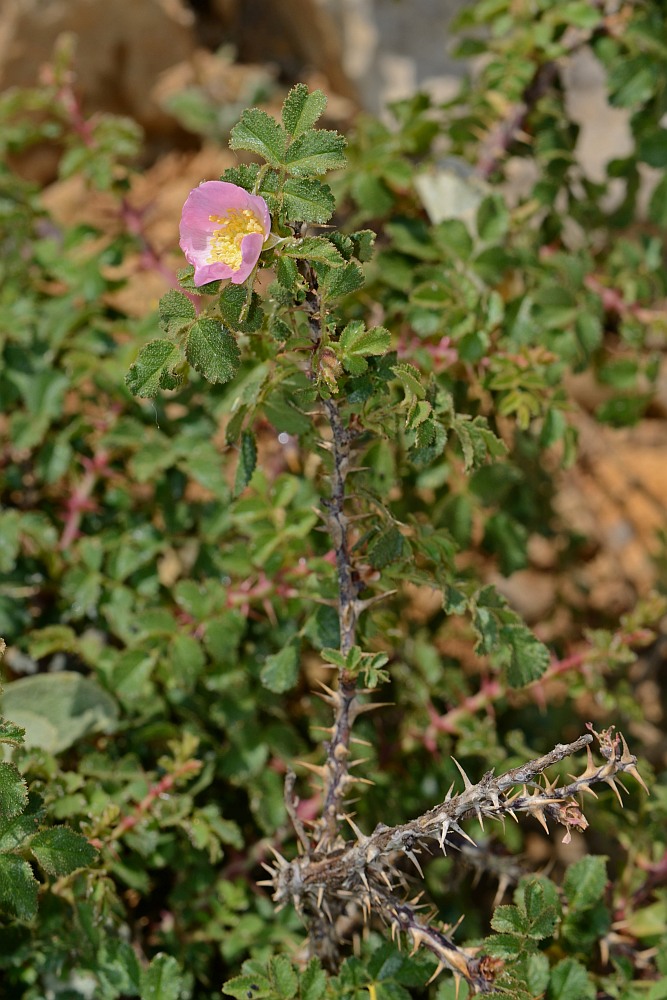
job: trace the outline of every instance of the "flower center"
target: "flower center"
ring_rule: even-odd
[[[264,229],[256,215],[249,209],[229,209],[224,216],[212,215],[208,217],[211,222],[220,224],[220,228],[215,229],[211,235],[208,250],[208,263],[224,263],[234,271],[238,270],[242,263],[242,255],[241,246],[243,238],[250,233],[264,233]]]

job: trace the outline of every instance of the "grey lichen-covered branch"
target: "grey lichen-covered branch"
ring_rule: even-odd
[[[291,862],[277,854],[275,866],[270,869],[273,898],[279,906],[291,903],[306,920],[321,930],[326,923],[329,943],[342,933],[335,926],[356,909],[367,920],[375,915],[395,932],[408,933],[415,947],[423,946],[433,952],[439,964],[465,979],[476,993],[491,992],[501,966],[497,960],[456,947],[445,932],[418,915],[414,905],[407,899],[409,884],[399,864],[406,857],[422,876],[420,856],[455,847],[461,839],[472,840],[462,825],[468,819],[505,821],[507,817],[517,821],[519,814],[529,814],[547,827],[550,820],[565,827],[567,840],[572,829],[585,830],[588,824],[576,797],[600,783],[607,783],[621,799],[617,783],[623,774],[631,775],[646,789],[637,767],[637,761],[622,735],[612,728],[598,733],[592,730],[570,744],[559,744],[548,753],[497,776],[489,770],[474,784],[462,770],[463,790],[455,795],[451,787],[441,802],[422,815],[406,823],[392,827],[379,823],[371,834],[365,835],[348,815],[339,814],[338,821],[346,820],[355,834],[354,839],[337,841],[333,850],[315,844]],[[580,776],[563,786],[545,777],[547,769],[585,748],[588,764]],[[596,764],[589,746],[596,737],[603,763]]]

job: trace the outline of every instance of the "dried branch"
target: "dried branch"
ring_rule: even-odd
[[[476,993],[490,992],[501,965],[487,956],[476,956],[454,945],[445,933],[415,915],[414,902],[406,902],[407,878],[395,865],[402,855],[410,860],[419,874],[423,874],[418,854],[429,853],[436,843],[444,853],[462,838],[474,843],[461,824],[470,818],[499,820],[504,823],[507,815],[516,821],[518,813],[530,814],[547,828],[550,819],[566,827],[565,841],[573,828],[584,830],[588,824],[576,797],[598,783],[607,783],[620,799],[619,775],[630,774],[647,790],[623,735],[611,729],[596,733],[590,723],[588,727],[597,739],[604,763],[596,766],[590,748],[594,736],[589,733],[568,744],[558,744],[551,752],[495,777],[490,770],[474,785],[459,765],[465,788],[455,796],[451,787],[442,802],[412,821],[392,827],[379,823],[371,835],[365,835],[348,815],[337,815],[336,822],[346,819],[355,834],[355,840],[343,842],[339,835],[334,848],[317,846],[291,862],[276,853],[276,867],[268,867],[274,900],[280,905],[292,903],[311,925],[311,943],[316,953],[331,966],[335,963],[337,925],[350,905],[360,904],[366,921],[374,914],[397,931],[410,934],[414,947],[424,946],[434,953],[441,968],[447,968],[465,979]],[[586,771],[566,785],[548,781],[543,772],[586,747],[587,761]]]

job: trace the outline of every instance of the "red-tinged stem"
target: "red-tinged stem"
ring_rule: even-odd
[[[109,475],[108,460],[109,456],[107,452],[101,451],[91,459],[82,456],[81,462],[85,470],[84,475],[79,484],[69,497],[65,506],[66,514],[64,526],[58,547],[62,551],[66,551],[78,535],[83,514],[95,509],[95,503],[91,498],[98,481],[105,476]]]

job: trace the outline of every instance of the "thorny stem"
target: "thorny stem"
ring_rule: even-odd
[[[442,802],[410,822],[393,827],[379,823],[371,835],[364,835],[347,816],[357,840],[337,842],[335,851],[310,852],[289,862],[276,853],[277,867],[268,868],[274,899],[281,907],[289,902],[310,921],[312,947],[330,969],[337,962],[337,924],[347,909],[360,906],[365,920],[375,914],[396,931],[408,932],[415,947],[426,946],[438,959],[438,971],[444,967],[466,980],[475,993],[491,992],[502,964],[483,955],[474,955],[458,947],[440,930],[416,916],[414,905],[402,899],[409,884],[404,873],[395,865],[401,857],[408,858],[422,876],[418,853],[430,854],[435,842],[444,853],[464,840],[473,841],[460,824],[475,815],[481,824],[486,819],[517,819],[518,812],[531,815],[546,828],[548,819],[565,826],[568,841],[571,829],[585,830],[588,824],[576,797],[601,782],[608,784],[621,800],[616,782],[623,773],[632,776],[646,789],[624,737],[611,729],[596,733],[589,723],[591,732],[568,744],[558,744],[550,752],[495,777],[490,770],[474,785],[460,767],[465,789],[453,797],[451,788]],[[543,772],[586,747],[587,761],[585,772],[563,787],[546,779]],[[596,766],[590,748],[595,733],[604,762]]]

